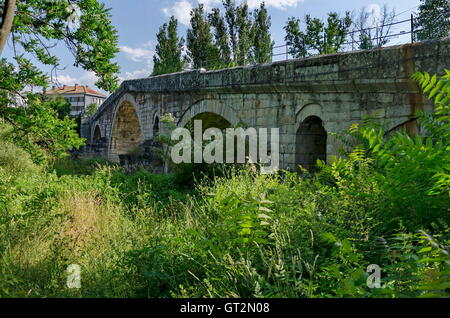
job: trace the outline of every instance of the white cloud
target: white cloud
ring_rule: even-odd
[[[380,24],[381,14],[381,9],[380,5],[376,4],[371,4],[366,7],[367,11],[370,15],[368,22],[368,27],[374,27]]]
[[[94,87],[98,79],[94,72],[86,71],[81,75],[81,76],[77,78],[67,74],[59,75],[55,78],[55,84],[62,85],[72,86],[76,84],[82,85],[84,86],[88,85],[89,86]]]
[[[72,77],[69,75],[58,75],[56,79],[57,84],[70,86],[75,84],[78,80],[76,78]]]
[[[167,17],[174,16],[181,24],[188,25],[190,24],[190,13],[193,7],[190,1],[186,0],[180,0],[182,1],[177,1],[172,7],[168,8],[163,8],[163,12]]]
[[[83,85],[87,85],[91,87],[94,87],[96,82],[98,81],[98,77],[96,76],[94,72],[89,71],[86,71],[79,79],[79,83]]]
[[[95,84],[98,80],[98,78],[93,71],[85,71],[82,75],[78,77],[74,77],[70,75],[66,74],[57,75],[56,78],[53,78],[53,84],[59,86],[67,85],[68,86],[73,86],[77,84],[81,86],[88,86],[93,89],[101,92],[107,95],[109,94],[103,90],[104,89],[97,88]]]
[[[304,0],[247,0],[250,9],[252,9],[259,8],[261,3],[264,1],[267,7],[271,7],[283,10],[287,9],[289,7],[293,7],[297,5],[298,3],[302,3]],[[204,4],[206,9],[208,10],[214,7],[216,7],[221,6],[222,0],[197,0],[198,3],[200,3]],[[246,0],[237,0],[236,3],[241,3],[245,1]]]
[[[277,9],[284,10],[285,10],[290,7],[294,7],[303,2],[305,0],[248,0],[247,3],[248,1],[249,8],[254,9],[259,7],[262,2],[265,2],[267,8],[268,7],[273,7]]]
[[[151,44],[147,44],[142,47],[134,48],[127,46],[119,46],[120,51],[126,54],[128,58],[135,62],[144,62],[149,60],[152,59],[152,58],[154,54],[153,50],[151,50],[147,47]]]
[[[120,82],[124,81],[125,80],[137,79],[149,77],[151,75],[152,71],[153,70],[149,67],[145,67],[145,68],[137,70],[130,72],[126,72],[121,76],[119,78]]]
[[[206,9],[206,10],[210,10],[212,8],[216,7],[221,6],[222,0],[198,0],[198,3],[203,3]]]

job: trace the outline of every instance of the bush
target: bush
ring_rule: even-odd
[[[31,156],[27,152],[11,143],[7,141],[0,141],[0,170],[4,177],[8,177],[14,179],[23,176],[31,175],[39,171],[39,167],[32,162]]]

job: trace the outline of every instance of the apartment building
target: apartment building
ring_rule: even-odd
[[[76,84],[73,86],[69,86],[65,85],[62,87],[54,87],[50,90],[45,93],[49,96],[61,96],[64,98],[72,105],[71,116],[78,116],[84,113],[89,105],[96,104],[98,108],[106,99],[105,95],[86,86]]]

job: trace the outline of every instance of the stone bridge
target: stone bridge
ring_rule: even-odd
[[[412,134],[420,131],[415,119],[416,110],[433,111],[433,105],[422,95],[418,86],[410,77],[417,71],[425,71],[434,74],[443,74],[445,68],[450,68],[450,38],[438,41],[426,42],[369,50],[318,56],[253,66],[238,67],[214,71],[197,70],[123,82],[119,89],[107,99],[94,116],[82,125],[82,136],[88,140],[87,149],[96,149],[98,155],[114,160],[140,152],[144,144],[152,141],[155,136],[161,133],[160,117],[171,112],[178,127],[183,127],[195,119],[203,119],[205,128],[211,127],[224,128],[234,126],[280,129],[280,168],[294,170],[300,164],[309,169],[318,158],[325,159],[338,153],[340,144],[330,133],[348,129],[351,124],[360,121],[366,116],[379,116],[389,132],[404,128]]]

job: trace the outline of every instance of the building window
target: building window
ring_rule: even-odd
[[[71,102],[77,103],[75,102],[83,102],[84,100],[84,98],[82,97],[71,97],[67,99]]]
[[[80,112],[84,110],[84,107],[82,106],[74,106],[73,108],[72,106],[72,111],[75,112]]]

